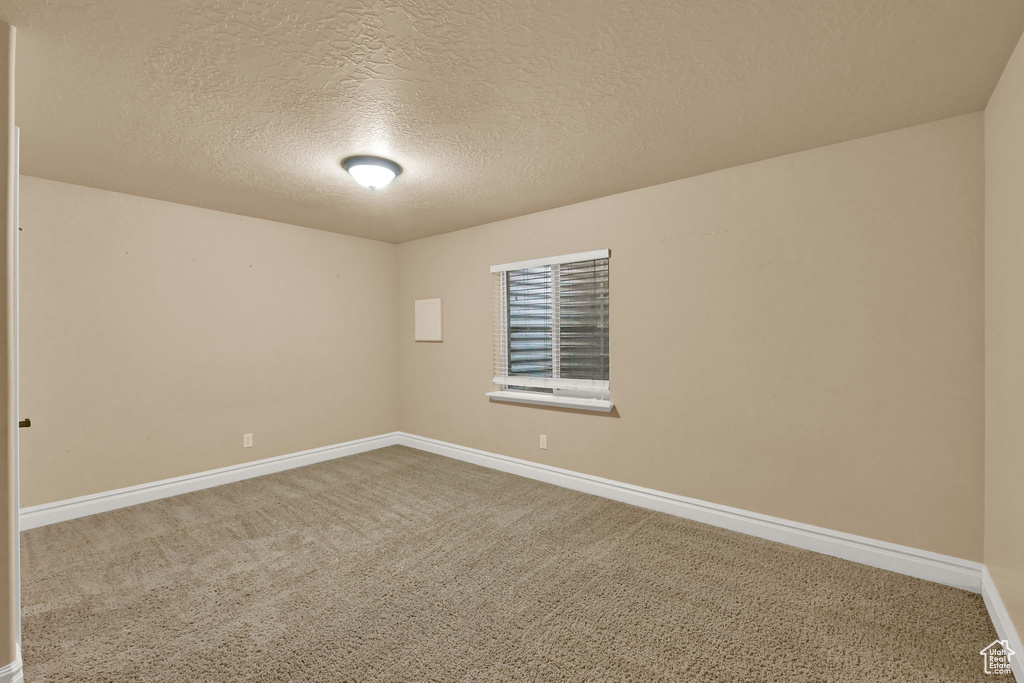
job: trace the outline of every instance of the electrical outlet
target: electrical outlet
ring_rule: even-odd
[[[547,436],[542,434],[541,436],[540,434],[539,445],[540,449],[547,449]]]
[[[249,433],[243,435],[243,447],[248,448],[253,446],[253,434]]]

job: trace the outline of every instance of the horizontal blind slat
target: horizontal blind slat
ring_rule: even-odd
[[[508,376],[500,379],[514,382],[515,377],[532,378],[523,388],[556,389],[607,387],[609,375],[609,273],[608,258],[580,262],[564,263],[559,266],[558,320],[553,320],[552,281],[551,265],[506,271],[504,296],[507,306],[507,327],[504,340]],[[559,339],[559,379],[553,379],[552,337]],[[553,335],[553,325],[557,325],[557,335]]]
[[[508,338],[508,373],[513,376],[552,377],[552,334],[551,267],[545,266],[507,272]]]
[[[559,327],[562,376],[582,380],[607,380],[609,376],[609,271],[608,258],[562,265],[559,297],[560,313]]]

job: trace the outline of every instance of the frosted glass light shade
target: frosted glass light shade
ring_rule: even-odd
[[[355,156],[344,159],[342,165],[360,185],[373,190],[385,187],[401,173],[401,167],[394,162],[380,157],[366,156]]]

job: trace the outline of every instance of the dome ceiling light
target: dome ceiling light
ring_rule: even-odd
[[[342,162],[343,168],[350,173],[355,180],[361,185],[372,190],[384,188],[403,171],[397,163],[381,157],[362,155],[347,157]]]

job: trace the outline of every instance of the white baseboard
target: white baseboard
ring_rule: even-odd
[[[1009,659],[1016,680],[1024,683],[1024,645],[1010,617],[992,577],[987,567],[983,567],[982,574],[982,594],[985,604],[994,626],[1000,639],[1008,641],[1009,648],[1016,654]]]
[[[978,593],[982,588],[982,564],[949,556],[712,503],[496,454],[398,431],[397,443],[421,450],[591,494],[832,556]]]
[[[944,555],[654,490],[401,432],[380,435],[320,448],[22,509],[19,522],[24,530],[268,474],[398,444],[576,490],[860,563],[975,592],[982,592],[982,564]]]
[[[393,432],[363,439],[121,489],[22,509],[19,523],[24,530],[307,465],[393,445],[402,445],[544,482],[840,558],[981,594],[998,633],[1018,655],[1012,660],[1016,679],[1024,683],[1024,647],[987,569],[980,563],[667,493],[402,432]],[[21,656],[0,670],[0,683],[23,683]]]
[[[20,529],[25,530],[190,492],[295,468],[384,447],[398,443],[399,432],[385,434],[309,450],[124,488],[25,508],[20,511]]]
[[[22,659],[19,653],[14,661],[0,668],[0,683],[24,683],[22,663]]]

